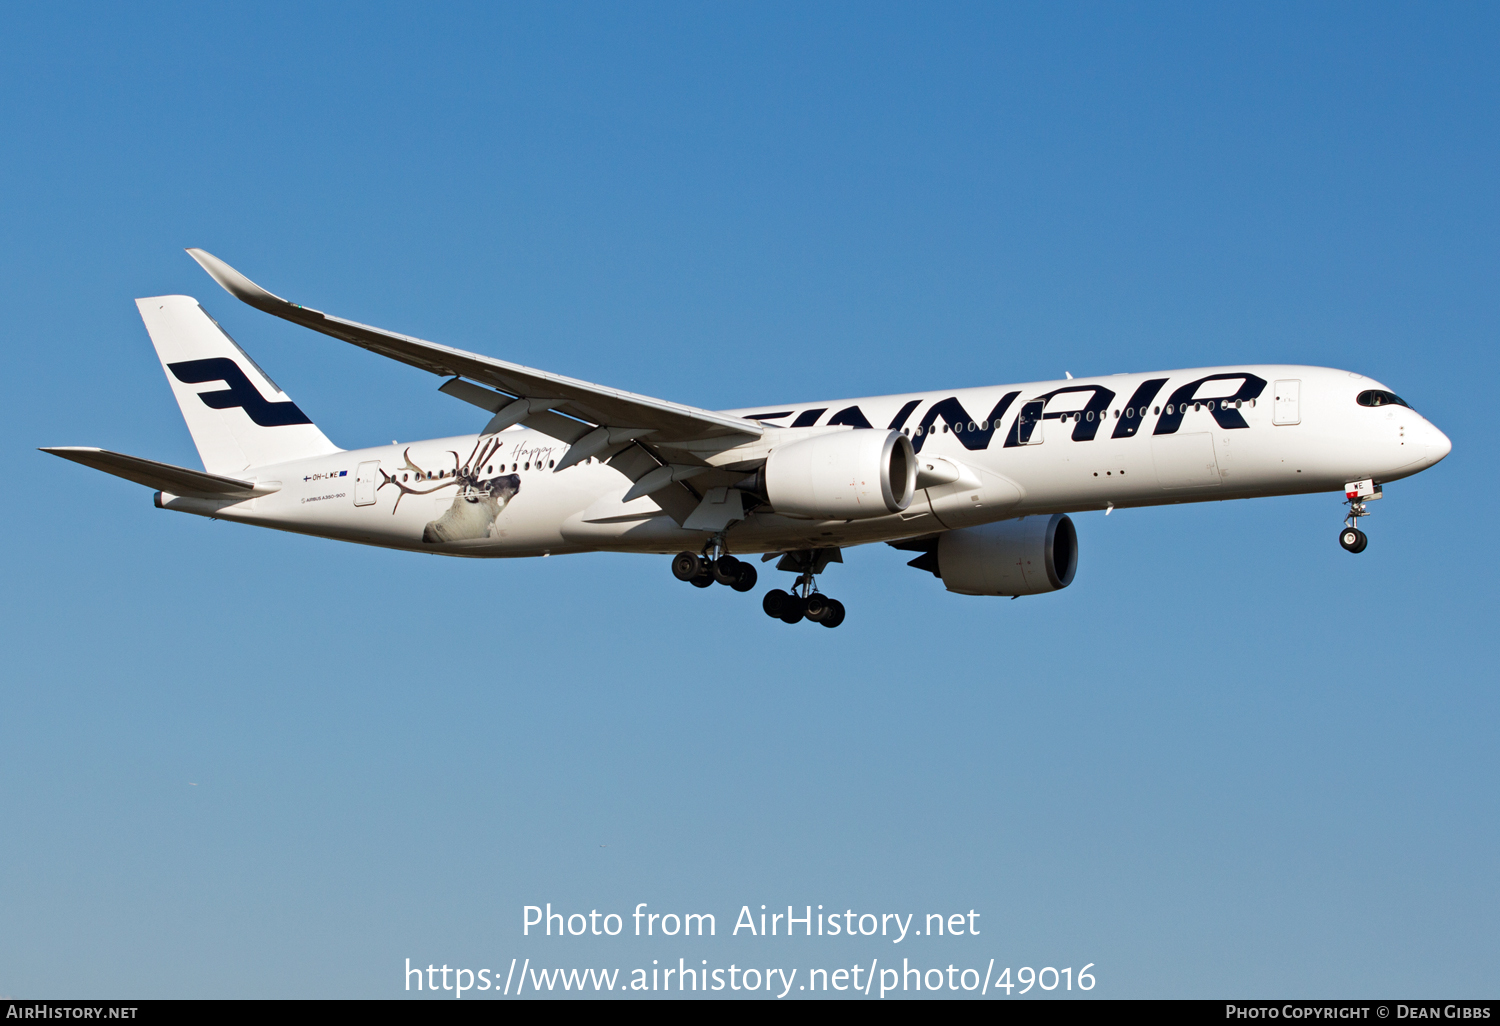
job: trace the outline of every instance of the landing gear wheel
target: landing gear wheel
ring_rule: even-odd
[[[704,568],[704,561],[698,556],[693,553],[684,551],[673,557],[671,567],[673,575],[678,579],[685,582],[693,581]]]
[[[698,574],[689,581],[693,586],[700,588],[710,588],[715,582],[715,578],[710,567],[705,566]]]
[[[773,618],[780,618],[784,606],[791,597],[788,593],[780,589],[773,589],[765,594],[762,604],[764,613]]]
[[[1342,547],[1352,553],[1360,553],[1367,547],[1368,539],[1364,532],[1355,527],[1346,527],[1341,531],[1339,540]]]
[[[828,610],[818,621],[826,628],[833,628],[838,626],[844,621],[846,613],[843,604],[836,599],[828,600]]]
[[[742,565],[741,561],[730,555],[723,555],[716,560],[712,561],[712,574],[719,584],[734,585],[738,578],[739,572]]]
[[[815,622],[822,622],[832,609],[832,600],[820,593],[814,593],[805,599],[805,615],[808,620]]]
[[[806,600],[798,596],[789,595],[781,607],[779,618],[787,624],[796,624],[805,617]]]
[[[740,562],[736,578],[730,586],[737,592],[749,592],[755,588],[758,578],[758,574],[756,569],[751,563]]]

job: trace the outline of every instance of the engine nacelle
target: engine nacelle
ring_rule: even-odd
[[[910,440],[900,432],[855,428],[799,441],[772,450],[760,475],[766,496],[777,513],[815,519],[846,520],[878,517],[901,512],[909,506],[915,491],[917,462]]]
[[[1056,514],[1049,516],[1033,516],[944,532],[937,541],[935,571],[949,591],[970,595],[1017,596],[1051,592],[1069,586],[1076,572],[1078,553],[1076,531],[1068,515]]]

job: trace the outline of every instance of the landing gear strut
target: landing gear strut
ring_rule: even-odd
[[[1366,480],[1346,484],[1346,501],[1349,511],[1339,537],[1340,545],[1347,551],[1359,554],[1368,546],[1368,539],[1365,533],[1356,526],[1359,518],[1369,515],[1370,511],[1365,503],[1382,498],[1382,489],[1371,480]]]
[[[770,590],[763,598],[763,609],[767,615],[792,625],[804,619],[832,628],[839,626],[845,619],[846,611],[842,603],[816,591],[815,574],[825,568],[829,561],[840,557],[837,548],[785,553],[777,569],[801,571],[790,593],[779,589]]]

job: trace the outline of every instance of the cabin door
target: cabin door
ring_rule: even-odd
[[[359,506],[373,505],[376,501],[376,491],[378,484],[380,461],[370,461],[358,464],[354,489],[354,505]]]
[[[1300,423],[1300,378],[1274,381],[1273,425],[1295,425]]]
[[[1017,442],[1022,445],[1041,444],[1044,440],[1043,420],[1045,400],[1038,400],[1026,403],[1022,406],[1017,423]]]

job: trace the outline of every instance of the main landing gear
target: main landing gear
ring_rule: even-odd
[[[782,553],[776,568],[799,573],[791,592],[773,588],[764,597],[762,605],[766,614],[791,625],[805,619],[830,628],[839,626],[845,619],[845,608],[842,603],[817,591],[814,577],[831,561],[843,561],[839,549],[830,547]],[[702,554],[684,551],[673,557],[671,565],[674,577],[700,588],[708,588],[716,582],[727,585],[740,592],[748,592],[756,586],[758,574],[755,566],[727,554],[721,537],[717,536],[706,545]]]
[[[815,576],[833,561],[843,562],[840,550],[827,548],[794,551],[783,554],[776,568],[800,573],[790,593],[779,589],[770,590],[763,598],[763,609],[768,616],[793,625],[804,619],[832,628],[839,626],[845,619],[845,608],[842,603],[816,591]]]
[[[1368,544],[1368,539],[1365,533],[1356,526],[1359,518],[1369,515],[1370,511],[1365,503],[1382,497],[1382,489],[1371,480],[1350,483],[1346,485],[1346,500],[1349,510],[1339,536],[1340,545],[1348,552],[1357,553],[1364,551]]]
[[[725,553],[714,558],[707,555],[700,556],[689,552],[682,552],[672,559],[672,571],[674,576],[699,588],[708,588],[716,582],[729,586],[739,592],[749,592],[756,586],[758,574],[754,566]]]
[[[811,575],[803,575],[794,586],[792,594],[777,588],[767,592],[763,599],[763,609],[767,615],[789,624],[795,624],[804,618],[829,628],[837,627],[844,621],[846,613],[843,603],[812,590]]]

